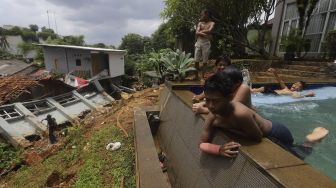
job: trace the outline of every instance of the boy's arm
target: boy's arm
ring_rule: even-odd
[[[268,71],[273,73],[274,75],[274,76],[279,83],[282,90],[283,89],[288,89],[288,88],[285,84],[283,80],[279,77],[275,69],[273,68],[269,68]]]
[[[210,112],[205,122],[204,128],[201,136],[201,143],[206,143],[211,141],[210,138],[211,140],[212,125],[215,119],[215,116]]]
[[[301,96],[300,92],[293,92],[292,97],[294,98],[298,98],[311,97],[315,97],[315,93],[312,91],[310,91],[306,93],[302,95]]]
[[[204,36],[202,37],[208,36],[202,31],[201,30],[201,23],[199,22],[196,29],[196,35],[199,36]]]
[[[215,24],[214,22],[210,22],[210,27],[207,29],[202,30],[201,32],[207,34],[213,33],[212,32],[214,28]]]

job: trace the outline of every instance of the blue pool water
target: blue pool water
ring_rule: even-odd
[[[259,113],[266,118],[283,123],[288,127],[294,136],[295,142],[299,143],[304,141],[306,135],[310,133],[315,127],[320,126],[327,128],[329,132],[328,136],[320,143],[315,146],[312,154],[305,159],[305,161],[328,176],[336,180],[336,138],[335,134],[336,130],[336,87],[322,87],[324,88],[313,89],[317,96],[312,98],[294,99],[288,96],[279,96],[258,94],[252,96],[252,102],[257,108]]]

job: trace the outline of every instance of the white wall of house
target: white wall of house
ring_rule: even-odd
[[[46,70],[56,73],[61,73],[65,74],[74,71],[82,71],[89,72],[92,76],[92,67],[91,50],[86,50],[66,48],[48,47],[43,47]],[[124,52],[104,52],[109,54],[109,73],[111,77],[115,77],[120,76],[124,74]]]
[[[65,48],[57,48],[43,47],[46,69],[49,71],[56,73],[67,73],[78,70],[79,71],[87,71],[91,73],[92,73],[91,62],[91,58],[90,51],[86,50],[71,49]],[[78,62],[76,64],[76,61],[80,61]]]
[[[70,49],[66,49],[67,56],[69,65],[69,72],[76,71],[88,71],[92,75],[91,56],[90,51],[86,50]],[[76,65],[76,61],[80,61],[77,63]]]
[[[63,48],[57,48],[43,47],[44,61],[46,69],[46,70],[50,71],[54,73],[68,73],[67,60],[66,61],[65,49]]]
[[[114,53],[109,53],[109,72],[111,77],[114,77],[124,75],[124,53],[116,52],[112,52]]]

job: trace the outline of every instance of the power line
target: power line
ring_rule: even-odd
[[[49,14],[49,10],[47,10],[47,14],[48,22],[48,27],[50,30],[50,25]]]
[[[53,12],[54,17],[54,21],[56,34],[58,34],[58,32],[56,20],[55,12]]]

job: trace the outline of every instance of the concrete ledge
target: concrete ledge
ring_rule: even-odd
[[[165,187],[169,188],[170,186],[165,175],[163,173],[160,167],[160,162],[159,164],[158,156],[147,118],[146,111],[157,111],[160,109],[156,106],[157,107],[152,107],[134,108],[134,120],[135,140],[136,158],[137,180],[137,187],[142,188],[165,188]]]

